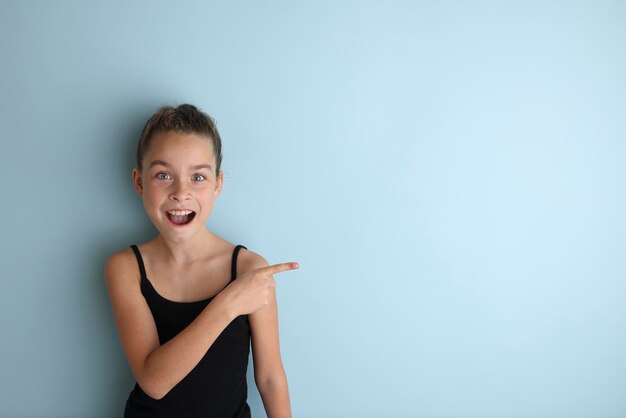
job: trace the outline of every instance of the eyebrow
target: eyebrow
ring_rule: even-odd
[[[164,161],[160,160],[155,160],[150,163],[149,169],[156,165],[160,165],[171,168],[173,167],[168,163]],[[197,170],[203,168],[207,168],[210,172],[212,167],[208,164],[200,164],[198,165],[190,166],[190,168]]]

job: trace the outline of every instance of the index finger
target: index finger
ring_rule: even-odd
[[[295,262],[290,262],[286,263],[281,263],[260,268],[257,270],[265,274],[273,274],[281,272],[295,269],[299,268],[299,264]]]

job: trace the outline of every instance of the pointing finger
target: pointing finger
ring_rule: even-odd
[[[292,270],[299,268],[299,264],[294,262],[290,262],[288,263],[281,263],[260,268],[260,269],[257,270],[260,271],[264,273],[265,274],[273,274],[285,271]]]

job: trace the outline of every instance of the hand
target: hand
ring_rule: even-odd
[[[272,276],[273,274],[299,268],[298,263],[289,262],[291,263],[282,263],[268,266],[249,271],[239,276],[218,294],[226,301],[229,311],[234,315],[233,318],[258,311],[269,303],[271,288],[276,288],[276,282]]]

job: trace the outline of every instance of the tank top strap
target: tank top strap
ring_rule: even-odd
[[[232,258],[231,273],[231,281],[236,280],[237,270],[237,259],[239,251],[242,248],[246,249],[248,248],[242,245],[237,245],[234,250]],[[131,247],[136,257],[142,279],[146,279],[146,272],[143,260],[140,252],[137,245],[133,244],[129,247]]]
[[[137,246],[138,245],[132,244],[130,247],[132,248],[134,252],[137,259],[138,264],[141,276],[142,279],[146,279],[146,273],[144,263],[141,255]]]
[[[248,248],[242,245],[237,245],[234,250],[232,259],[231,274],[231,282],[235,280],[236,279],[237,267],[237,259],[238,253],[241,248],[247,249]]]

